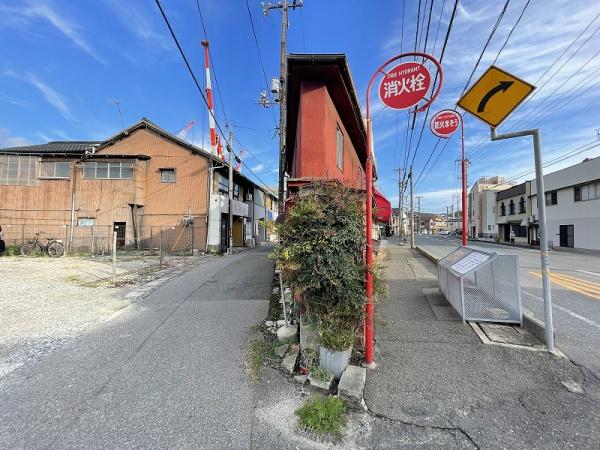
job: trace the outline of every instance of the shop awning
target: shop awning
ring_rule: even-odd
[[[386,223],[390,222],[392,210],[392,206],[389,200],[379,191],[375,188],[373,198],[374,196],[374,210],[373,214],[375,218],[378,222]]]

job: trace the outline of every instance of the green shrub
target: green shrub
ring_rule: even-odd
[[[346,408],[342,399],[338,397],[329,397],[325,399],[321,397],[317,397],[310,400],[295,413],[299,416],[299,424],[301,428],[319,435],[329,435],[333,437],[340,436],[342,427],[346,422]]]
[[[361,193],[346,187],[339,183],[318,183],[303,187],[295,199],[292,207],[287,210],[285,223],[277,225],[277,231],[281,241],[275,252],[278,264],[283,269],[284,279],[303,295],[307,315],[318,327],[320,334],[325,336],[324,346],[336,344],[334,350],[347,343],[351,345],[364,317],[365,295],[365,265],[363,256],[365,247],[364,197]]]

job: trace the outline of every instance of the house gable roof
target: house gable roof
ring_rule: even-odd
[[[0,149],[0,153],[30,154],[37,155],[64,155],[68,154],[77,155],[83,154],[87,151],[91,151],[94,147],[99,145],[102,141],[52,141],[45,144],[40,144],[24,146],[5,148]]]

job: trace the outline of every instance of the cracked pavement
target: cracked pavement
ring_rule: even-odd
[[[411,425],[429,431],[445,432],[459,448],[562,448],[567,447],[588,448],[600,446],[600,382],[592,373],[564,358],[541,352],[494,346],[482,344],[470,327],[458,321],[437,321],[421,289],[437,287],[434,265],[416,252],[390,241],[387,245],[384,275],[390,286],[390,298],[381,300],[378,311],[383,323],[378,327],[376,353],[377,369],[368,373],[365,399],[370,411],[376,416],[398,424]],[[432,276],[414,276],[428,270]],[[410,447],[428,447],[415,441]],[[404,442],[406,436],[401,434],[397,442]],[[384,440],[394,442],[393,438],[387,435]]]

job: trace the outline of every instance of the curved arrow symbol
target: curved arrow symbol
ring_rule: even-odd
[[[484,112],[486,106],[489,101],[493,96],[499,92],[504,92],[515,83],[512,81],[500,81],[498,85],[493,88],[488,92],[486,94],[482,99],[479,104],[477,110],[478,113]]]

